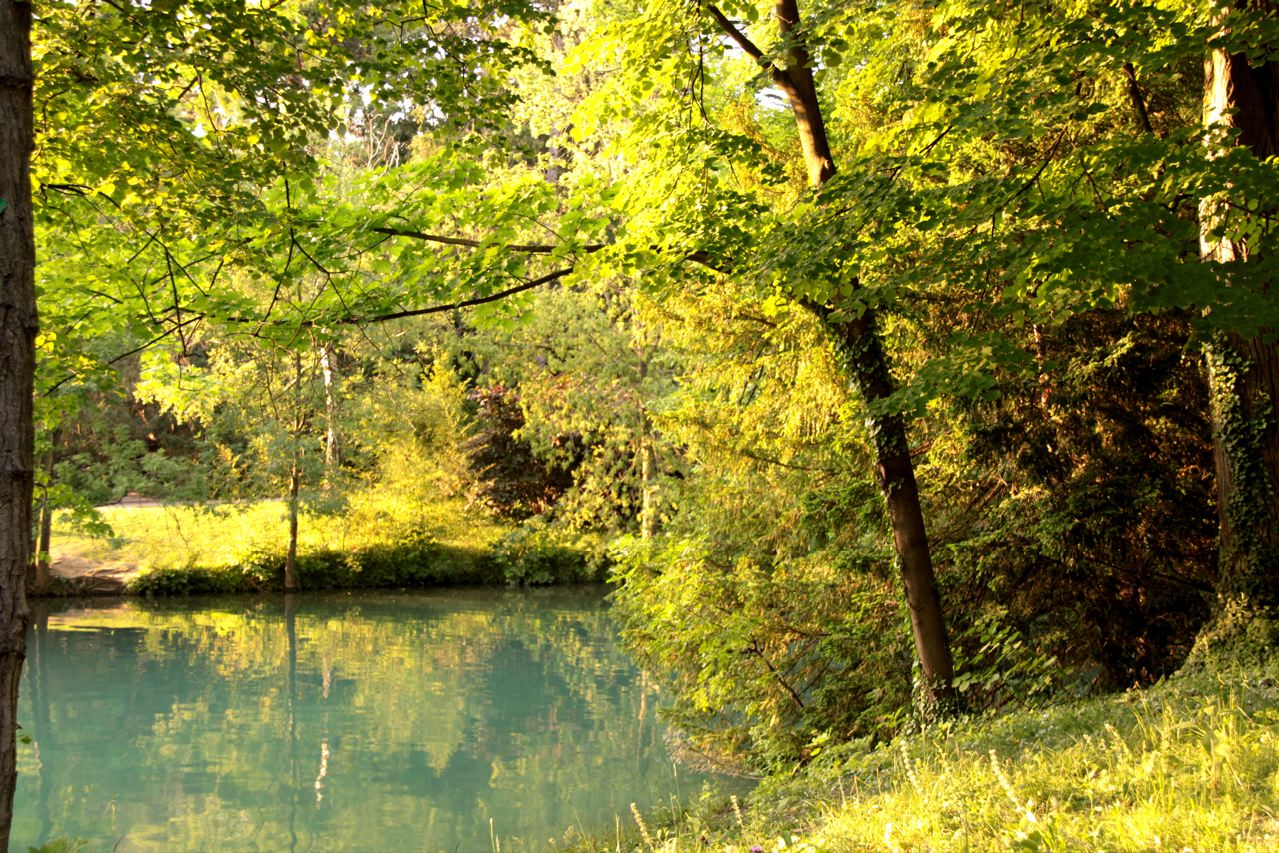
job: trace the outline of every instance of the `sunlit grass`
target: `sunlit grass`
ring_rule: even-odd
[[[971,719],[902,738],[873,750],[846,747],[792,779],[763,783],[743,816],[723,811],[708,831],[705,815],[680,819],[665,831],[647,827],[648,841],[635,831],[626,838],[577,844],[581,850],[874,851],[1096,850],[1251,851],[1279,850],[1279,667],[1185,674],[1151,689],[1017,712],[998,718]]]
[[[282,501],[204,506],[111,506],[100,510],[115,536],[97,539],[79,532],[61,517],[56,519],[50,548],[53,561],[78,560],[97,565],[111,565],[146,570],[160,568],[219,568],[239,565],[247,556],[259,552],[284,552],[288,539],[287,505]],[[299,552],[304,554],[322,550],[350,551],[395,541],[412,531],[426,534],[433,541],[460,548],[483,550],[512,528],[452,497],[413,507],[369,492],[356,495],[342,511],[323,515],[302,513],[299,526]]]

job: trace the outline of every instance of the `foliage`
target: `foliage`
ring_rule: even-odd
[[[427,582],[432,549],[464,563],[470,547],[493,547],[480,575],[525,584],[598,575],[572,538],[585,531],[639,533],[616,543],[617,606],[638,654],[668,681],[673,716],[709,754],[738,753],[770,768],[812,759],[818,739],[886,738],[907,723],[915,678],[883,501],[871,482],[877,416],[906,418],[964,693],[973,711],[1037,702],[1056,689],[1084,692],[1150,682],[1173,671],[1189,650],[1216,589],[1208,398],[1197,364],[1204,339],[1276,327],[1273,233],[1265,204],[1277,191],[1275,163],[1203,145],[1199,69],[1205,46],[1236,38],[1260,58],[1272,32],[1241,25],[1217,34],[1207,4],[1039,2],[1016,10],[963,0],[856,7],[814,1],[785,33],[765,3],[566,3],[556,9],[506,2],[429,9],[398,26],[394,4],[232,8],[207,0],[203,28],[186,6],[89,12],[73,2],[50,12],[40,58],[47,140],[37,161],[50,333],[42,337],[43,387],[80,411],[49,412],[47,429],[63,428],[54,476],[87,500],[129,488],[255,498],[282,494],[285,472],[314,512],[340,511],[371,539],[304,548],[302,574],[318,584]],[[802,49],[810,57],[839,172],[810,192],[774,72]],[[812,309],[847,323],[874,311],[900,390],[873,405],[857,398]],[[439,535],[432,509],[460,494],[522,527],[473,542]],[[236,575],[152,581],[157,584],[270,584],[279,545],[237,541]],[[163,453],[143,451],[130,408],[141,398],[164,403],[184,424]],[[1257,263],[1202,263],[1200,232],[1253,247]],[[105,368],[137,348],[148,349],[138,381]],[[98,425],[93,416],[117,378],[125,387]],[[336,434],[347,437],[341,462],[319,460]]]
[[[534,586],[558,583],[604,582],[608,573],[608,561],[598,538],[571,534],[536,520],[530,520],[498,539],[491,547],[488,559],[509,585]]]
[[[572,482],[571,476],[563,464],[548,463],[536,458],[532,448],[519,434],[525,422],[516,391],[500,385],[473,389],[468,396],[476,408],[476,429],[466,446],[476,483],[475,499],[502,517],[518,519],[547,510]]]
[[[58,838],[37,847],[27,847],[28,853],[77,853],[88,848],[88,843],[81,839]]]
[[[671,477],[681,474],[680,454],[656,429],[651,407],[673,388],[678,365],[676,351],[662,341],[661,325],[653,318],[654,307],[628,283],[608,279],[539,293],[511,328],[471,329],[455,343],[485,379],[517,389],[522,423],[518,428],[520,438],[540,461],[572,478],[570,484],[546,511],[558,524],[576,529],[630,530],[640,527],[647,507],[650,529],[670,510]]]
[[[1001,401],[967,410],[956,459],[937,456],[929,469],[955,495],[970,496],[938,511],[946,540],[941,554],[958,569],[949,580],[953,595],[975,611],[996,608],[1037,649],[1069,668],[1066,674],[1108,689],[1150,682],[1176,669],[1206,617],[1213,582],[1216,517],[1213,507],[1211,441],[1204,381],[1197,353],[1189,346],[1183,322],[1173,317],[1132,321],[1100,312],[1075,318],[1038,336],[1039,373],[1005,379]]]
[[[104,514],[118,535],[112,541],[77,539],[65,529],[55,537],[55,556],[74,557],[96,563],[140,568],[139,584],[156,572],[182,585],[185,574],[201,575],[200,583],[237,591],[272,588],[284,559],[287,535],[283,505],[277,501],[251,504],[202,507],[148,506],[106,508]],[[356,494],[354,514],[303,515],[300,533],[300,561],[314,571],[317,581],[327,585],[397,585],[397,561],[403,561],[406,575],[429,579],[434,571],[460,581],[469,574],[482,582],[499,578],[485,563],[487,552],[509,527],[477,514],[458,499],[406,509],[391,495],[380,502],[374,495]],[[430,562],[438,558],[438,570]]]
[[[770,565],[741,556],[729,563],[722,555],[728,550],[697,541],[670,539],[653,551],[635,539],[621,542],[615,553],[617,579],[621,585],[614,597],[627,637],[642,661],[671,687],[670,719],[690,737],[693,750],[733,766],[745,755],[757,765],[782,766],[808,757],[807,744],[824,731],[836,738],[888,734],[902,722],[900,709],[909,704],[911,654],[899,629],[902,615],[891,589],[891,580],[862,565],[860,573],[844,576],[820,565],[820,559]]]

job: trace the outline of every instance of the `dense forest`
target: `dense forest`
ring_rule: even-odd
[[[297,552],[298,516],[347,516],[395,541],[427,547],[432,503],[461,499],[475,516],[508,520],[506,581],[548,583],[568,560],[579,577],[608,577],[631,651],[659,679],[688,749],[713,765],[786,772],[828,742],[879,741],[920,722],[1153,683],[1275,603],[1279,534],[1279,369],[1271,203],[1279,196],[1279,16],[1272,1],[1088,0],[719,3],[486,0],[462,3],[338,0],[0,0],[0,566],[0,804],[13,799],[15,704],[26,629],[25,594],[48,591],[52,517],[106,533],[94,507],[132,493],[173,502],[282,500],[293,532],[245,570],[289,591],[325,583]]]

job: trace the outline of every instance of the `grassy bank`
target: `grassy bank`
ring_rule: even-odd
[[[566,539],[537,526],[518,526],[489,516],[455,499],[443,499],[424,506],[405,507],[364,495],[336,514],[302,514],[299,526],[298,571],[304,589],[367,587],[414,587],[468,583],[551,583],[601,580],[603,566],[592,555],[595,542]],[[181,594],[261,591],[281,588],[288,533],[285,503],[267,502],[205,506],[120,505],[102,508],[102,518],[111,528],[112,536],[91,536],[58,518],[51,547],[55,569],[66,575],[107,567],[116,569],[128,592],[139,594]]]
[[[566,845],[574,850],[876,851],[1093,850],[1254,851],[1279,850],[1279,666],[1274,659],[1246,667],[1222,666],[1182,674],[1150,689],[1018,711],[996,718],[970,719],[901,738],[877,748],[852,744],[828,751],[795,777],[766,780],[740,809],[724,806],[709,814],[650,816],[642,830],[634,816],[624,816],[629,831],[622,837]]]

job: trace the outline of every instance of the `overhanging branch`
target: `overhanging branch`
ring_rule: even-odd
[[[477,297],[446,304],[441,304],[423,308],[405,310],[367,317],[349,317],[338,320],[336,325],[356,325],[385,322],[398,319],[421,316],[472,307],[497,301],[560,279],[573,272],[574,267],[567,267],[501,291],[481,297]],[[314,321],[302,321],[304,326],[314,325]]]
[[[766,66],[771,65],[763,51],[748,38],[735,23],[713,4],[707,4],[706,9],[726,36],[730,38],[745,53],[761,65]]]
[[[440,235],[409,229],[405,229],[388,226],[378,226],[370,229],[372,232],[395,237],[402,237],[440,244],[470,248],[483,248],[486,244],[478,240]],[[549,244],[496,244],[501,248],[509,251],[526,254],[552,254],[560,247]],[[604,248],[609,244],[588,244],[580,248],[585,252],[592,253]]]

